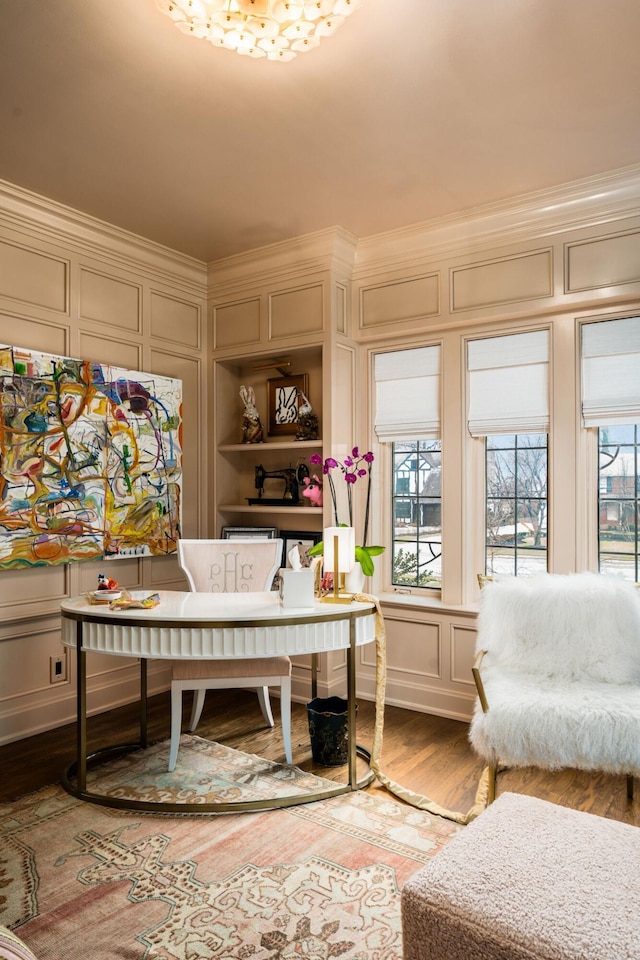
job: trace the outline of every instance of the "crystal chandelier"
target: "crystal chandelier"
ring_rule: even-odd
[[[159,9],[170,17],[181,31],[188,35],[208,40],[215,46],[222,47],[250,57],[284,61],[292,60],[297,53],[310,50],[319,45],[321,38],[332,35],[352,12],[360,7],[364,0],[155,0]]]

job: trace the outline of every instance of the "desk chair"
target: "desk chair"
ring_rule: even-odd
[[[206,690],[245,687],[256,690],[263,715],[268,726],[274,726],[269,697],[269,685],[280,687],[280,710],[283,739],[287,763],[292,764],[290,719],[291,715],[291,660],[288,656],[242,659],[172,660],[171,703],[171,741],[168,770],[173,771],[177,762],[182,718],[182,691],[194,690],[193,706],[188,728],[191,733],[197,727],[204,704]],[[178,559],[192,592],[235,593],[269,591],[282,558],[282,540],[183,540],[178,541]]]

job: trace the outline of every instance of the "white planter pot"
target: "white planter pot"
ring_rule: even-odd
[[[362,570],[360,562],[356,561],[353,569],[345,574],[345,589],[347,593],[360,593],[364,590],[365,576]]]

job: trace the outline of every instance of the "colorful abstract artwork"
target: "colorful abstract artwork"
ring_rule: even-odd
[[[165,555],[175,551],[180,528],[181,488],[181,381],[92,362],[44,354],[0,344],[0,569],[110,558]]]

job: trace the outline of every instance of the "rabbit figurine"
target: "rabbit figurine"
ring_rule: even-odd
[[[318,438],[318,417],[313,411],[309,400],[303,392],[299,390],[299,395],[302,400],[298,410],[298,424],[296,432],[296,440],[314,440]]]
[[[258,443],[264,441],[263,428],[255,403],[255,395],[253,387],[240,386],[240,396],[245,406],[242,424],[243,434],[242,443]]]

